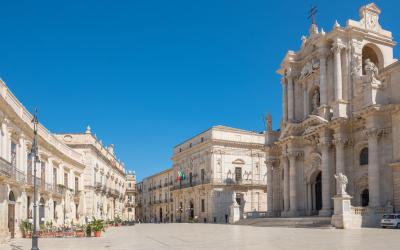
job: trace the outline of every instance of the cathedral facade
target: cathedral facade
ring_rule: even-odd
[[[288,51],[278,72],[282,76],[283,102],[283,117],[280,129],[274,132],[269,125],[266,134],[266,158],[268,178],[267,202],[269,215],[287,217],[315,215],[331,216],[333,212],[333,198],[337,193],[335,175],[344,174],[348,179],[347,192],[351,197],[352,212],[384,213],[390,210],[400,211],[400,64],[393,56],[394,41],[391,32],[383,29],[379,23],[380,9],[373,3],[360,8],[360,21],[349,20],[343,27],[337,21],[330,32],[326,32],[312,24],[307,37],[303,36],[301,47],[297,52]]]

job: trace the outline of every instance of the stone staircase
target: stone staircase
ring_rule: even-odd
[[[323,228],[330,229],[335,228],[331,224],[331,217],[326,217],[310,216],[312,217],[307,217],[285,218],[253,218],[243,219],[233,224],[242,225],[262,227],[283,227],[306,228]]]

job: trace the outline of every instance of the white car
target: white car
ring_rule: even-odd
[[[400,229],[400,214],[384,214],[382,219],[381,220],[381,227],[384,228],[388,227],[392,228],[396,228]]]

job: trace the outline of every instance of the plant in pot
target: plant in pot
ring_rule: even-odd
[[[117,215],[114,219],[114,225],[117,226],[121,226],[122,222],[122,219],[118,216]]]
[[[94,218],[93,217],[93,221],[92,221],[90,226],[91,226],[92,231],[94,231],[95,238],[96,237],[100,237],[101,233],[101,232],[104,228],[104,224],[103,220],[98,220]]]
[[[86,226],[77,224],[74,229],[75,231],[75,237],[84,237],[85,233],[85,229],[84,227]]]
[[[23,238],[29,238],[31,237],[32,227],[32,223],[29,222],[29,220],[22,220],[20,224],[20,228]]]
[[[86,225],[86,231],[85,229],[86,235],[86,237],[91,237],[92,230],[91,226],[91,222],[90,224]]]

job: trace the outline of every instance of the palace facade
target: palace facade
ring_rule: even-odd
[[[268,195],[268,211],[271,216],[284,216],[288,217],[310,215],[331,216],[333,211],[333,198],[337,193],[335,175],[344,174],[348,179],[347,192],[352,198],[352,211],[363,211],[359,213],[381,213],[395,210],[400,212],[400,64],[393,56],[394,41],[391,32],[383,29],[379,23],[380,9],[373,3],[362,7],[359,12],[360,20],[350,20],[342,27],[337,21],[330,32],[326,32],[312,24],[307,37],[303,37],[301,47],[297,52],[289,51],[284,58],[278,71],[282,75],[283,103],[283,118],[280,129],[274,132],[269,124],[266,134],[266,159],[269,184]]]
[[[112,219],[117,215],[122,218],[124,209],[125,193],[125,168],[116,158],[113,151],[113,146],[106,147],[87,129],[85,133],[77,134],[56,135],[47,130],[43,125],[38,124],[38,142],[40,162],[36,163],[37,200],[37,226],[50,224],[54,227],[64,227],[73,224],[84,224],[93,217],[107,219]],[[0,80],[0,236],[0,242],[5,239],[22,236],[19,226],[24,219],[32,222],[33,214],[33,195],[34,163],[30,156],[33,137],[32,115],[11,92],[4,82]]]

